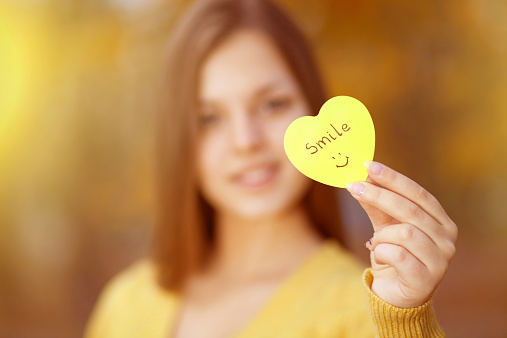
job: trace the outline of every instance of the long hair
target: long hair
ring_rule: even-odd
[[[232,33],[243,28],[252,28],[264,33],[273,41],[297,81],[312,112],[316,114],[326,98],[324,88],[308,43],[299,29],[283,10],[268,0],[197,0],[184,14],[175,27],[170,45],[162,103],[157,122],[156,148],[157,200],[152,252],[157,269],[157,280],[161,287],[178,291],[190,275],[199,268],[212,246],[214,237],[213,210],[202,197],[197,186],[195,157],[197,129],[198,76],[203,62],[213,49]],[[314,182],[303,202],[313,224],[324,237],[332,237],[342,242],[342,230],[334,188]]]

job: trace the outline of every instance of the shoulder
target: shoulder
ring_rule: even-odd
[[[125,301],[135,296],[135,294],[144,290],[150,287],[155,287],[155,269],[153,263],[148,259],[142,259],[137,261],[136,261],[113,277],[106,285],[100,297],[110,301],[118,301],[120,300]]]
[[[95,337],[118,336],[112,333],[118,331],[123,322],[123,326],[127,326],[134,323],[151,309],[166,309],[170,300],[172,295],[158,286],[156,282],[156,271],[154,263],[148,259],[142,259],[133,263],[110,280],[103,289],[93,310],[87,325],[85,337]]]

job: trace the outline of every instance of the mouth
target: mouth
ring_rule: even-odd
[[[233,182],[242,188],[247,189],[254,189],[261,188],[267,186],[274,181],[279,171],[278,166],[273,164],[264,165],[248,167],[243,170],[239,171],[236,175],[233,176]]]

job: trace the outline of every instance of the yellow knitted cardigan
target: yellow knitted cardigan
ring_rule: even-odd
[[[328,239],[290,276],[282,283],[268,302],[256,316],[241,331],[234,335],[235,338],[284,337],[296,338],[379,337],[445,337],[436,321],[430,300],[425,304],[415,308],[405,309],[394,307],[378,298],[371,290],[373,278],[370,269],[363,270],[363,266],[334,240]],[[166,338],[173,331],[180,300],[178,295],[158,287],[155,281],[155,268],[149,260],[140,260],[115,277],[104,289],[88,323],[85,334],[85,338]],[[363,274],[363,286],[359,281]]]

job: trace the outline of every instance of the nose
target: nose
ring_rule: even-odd
[[[263,139],[262,126],[251,116],[244,114],[237,117],[232,125],[231,138],[231,142],[235,150],[239,152],[246,153],[255,151],[262,145]]]

